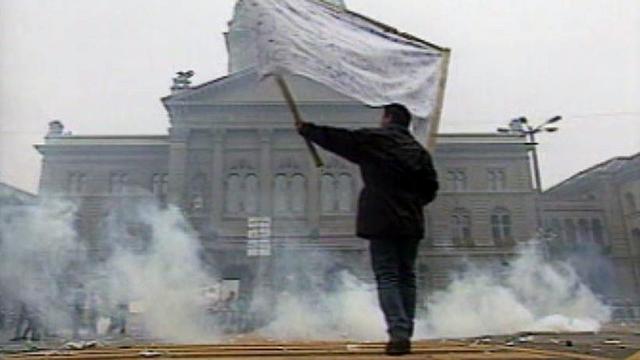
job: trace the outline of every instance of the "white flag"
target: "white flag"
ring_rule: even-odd
[[[258,70],[261,75],[295,74],[305,76],[371,106],[380,106],[392,103],[402,103],[415,115],[425,119],[431,116],[437,104],[444,64],[443,57],[445,50],[410,37],[391,32],[383,26],[351,12],[318,0],[240,0],[237,7],[239,22],[232,23],[232,28],[248,30],[256,48]]]

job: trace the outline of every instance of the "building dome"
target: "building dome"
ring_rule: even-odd
[[[246,1],[238,0],[235,6],[233,18],[229,24],[230,30],[225,34],[229,60],[228,73],[235,73],[255,66],[257,55],[255,47],[251,46],[251,33],[242,25],[247,20],[243,18],[243,7]],[[345,0],[321,0],[334,6],[346,8]]]

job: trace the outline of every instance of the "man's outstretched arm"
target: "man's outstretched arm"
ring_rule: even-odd
[[[341,128],[326,126],[320,126],[310,123],[305,123],[298,124],[298,132],[304,137],[323,148],[348,160],[355,163],[359,163],[363,160],[364,153],[362,149],[363,140],[363,134],[356,131]]]

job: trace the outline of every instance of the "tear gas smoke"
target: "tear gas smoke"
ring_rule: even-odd
[[[419,328],[420,336],[435,337],[467,337],[491,334],[506,334],[524,331],[598,331],[602,323],[609,321],[610,311],[580,279],[573,268],[566,262],[546,260],[541,249],[535,241],[519,247],[519,257],[499,274],[492,270],[474,267],[456,277],[446,290],[434,293],[428,305],[428,315]]]
[[[46,199],[36,205],[25,207],[0,207],[0,298],[8,303],[21,303],[27,306],[32,316],[37,316],[39,320],[57,327],[66,327],[70,322],[64,279],[68,282],[73,280],[71,274],[79,269],[85,257],[85,247],[78,241],[73,225],[75,218],[75,207],[71,204],[50,199]]]
[[[0,217],[0,287],[3,297],[12,302],[24,302],[33,311],[37,311],[46,327],[63,336],[69,336],[75,293],[80,285],[83,292],[98,294],[103,316],[110,317],[118,304],[127,304],[141,321],[145,336],[170,341],[186,342],[213,340],[216,333],[207,325],[203,288],[217,281],[205,271],[199,256],[200,242],[176,208],[161,209],[151,203],[118,206],[108,217],[103,227],[105,237],[101,241],[112,246],[107,261],[87,266],[85,247],[78,240],[74,229],[75,207],[67,202],[47,200],[36,206],[2,210]],[[131,234],[130,229],[132,225],[144,231]]]
[[[177,208],[162,209],[151,203],[123,204],[112,211],[103,225],[104,236],[100,241],[111,246],[107,259],[88,272],[86,250],[74,232],[75,207],[67,203],[46,200],[36,206],[2,210],[0,214],[0,284],[3,296],[10,295],[13,301],[22,301],[39,310],[49,327],[68,329],[70,321],[69,283],[82,282],[86,291],[98,293],[106,307],[126,302],[141,322],[147,336],[165,341],[192,342],[221,340],[221,328],[207,313],[203,289],[220,281],[201,262],[201,242]],[[517,260],[499,270],[470,266],[469,270],[457,275],[446,289],[435,293],[429,299],[426,314],[419,318],[416,329],[418,338],[459,337],[541,330],[560,331],[595,331],[609,318],[609,310],[581,280],[569,262],[548,261],[536,245],[521,246]],[[280,340],[381,340],[385,338],[384,325],[374,286],[357,278],[330,254],[301,252],[295,256],[274,256],[280,278],[272,281],[275,292],[267,291],[257,283],[250,309],[264,324],[257,335]]]
[[[215,335],[207,325],[206,318],[206,306],[203,289],[217,281],[205,271],[200,258],[200,241],[177,208],[160,209],[151,203],[125,208],[124,213],[112,214],[108,222],[108,232],[115,247],[101,275],[108,280],[109,295],[113,301],[129,303],[132,311],[137,312],[149,337],[178,342],[189,342],[210,341],[215,339]],[[141,233],[129,237],[122,231],[132,224],[142,229]],[[135,240],[136,246],[122,242],[123,239]],[[114,235],[120,238],[115,240]]]
[[[273,312],[273,320],[264,328],[260,330],[259,334],[271,339],[284,340],[357,340],[361,341],[372,340],[381,340],[385,339],[384,320],[378,306],[375,290],[372,286],[361,281],[347,271],[343,271],[337,274],[335,286],[331,291],[322,291],[315,289],[302,293],[290,290],[286,290],[277,295]]]

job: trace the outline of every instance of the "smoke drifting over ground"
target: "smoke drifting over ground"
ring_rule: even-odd
[[[476,267],[471,263],[467,271],[456,275],[451,284],[447,288],[432,295],[427,305],[427,310],[417,319],[416,338],[449,338],[507,334],[525,331],[597,331],[603,323],[609,320],[610,311],[580,279],[568,262],[553,262],[545,260],[540,247],[532,243],[519,247],[519,255],[513,263],[500,269]],[[267,336],[287,340],[336,339],[381,340],[385,338],[383,317],[378,307],[374,286],[360,281],[347,272],[341,272],[339,284],[335,291],[322,294],[312,291],[299,293],[285,292],[279,296],[275,310],[275,320],[261,332]]]
[[[200,242],[176,208],[162,209],[151,203],[140,205],[118,207],[109,215],[102,229],[103,241],[112,246],[107,260],[96,266],[89,263],[85,247],[78,240],[74,228],[75,206],[61,201],[46,200],[36,206],[2,211],[0,215],[0,287],[3,300],[27,305],[30,313],[36,313],[40,323],[60,336],[70,337],[74,306],[84,306],[89,295],[98,298],[96,308],[105,319],[113,316],[119,305],[127,306],[141,322],[145,336],[171,341],[187,342],[212,340],[216,337],[204,320],[205,306],[202,290],[205,286],[215,282],[204,269],[200,261]],[[131,226],[138,230],[132,233]]]
[[[78,242],[73,226],[76,208],[68,203],[46,200],[36,206],[6,208],[0,209],[0,296],[6,301],[23,303],[43,322],[65,327],[70,322],[61,279],[68,279],[73,271],[84,259],[85,254],[84,247]]]
[[[545,260],[541,249],[533,243],[520,247],[518,258],[500,274],[489,269],[473,268],[462,274],[458,275],[446,290],[434,294],[428,306],[429,310],[428,317],[422,324],[421,335],[431,337],[466,337],[490,334],[507,334],[522,331],[598,331],[602,323],[609,321],[610,311],[579,278],[573,268],[567,262],[550,262]]]
[[[344,271],[336,274],[334,289],[324,292],[319,289],[314,289],[308,292],[298,292],[287,290],[279,294],[276,298],[274,311],[272,315],[273,321],[258,332],[265,337],[280,340],[342,340],[346,339],[355,340],[383,340],[385,337],[383,316],[378,307],[375,291],[371,285],[362,282],[348,272]]]
[[[208,314],[203,289],[221,280],[202,261],[200,240],[177,208],[162,209],[151,203],[117,206],[104,223],[101,240],[112,247],[99,267],[90,264],[87,251],[74,232],[75,206],[59,201],[44,201],[39,205],[17,210],[5,209],[0,214],[0,288],[3,299],[27,304],[41,315],[43,323],[63,336],[69,336],[69,329],[72,317],[73,293],[80,287],[85,293],[97,295],[105,317],[119,304],[127,303],[148,336],[165,341],[186,342],[208,342],[222,339],[223,326]],[[498,270],[471,266],[466,272],[458,274],[447,289],[431,295],[425,312],[417,319],[417,338],[462,337],[530,331],[595,331],[609,319],[609,311],[581,280],[569,262],[549,262],[535,244],[519,248],[520,255],[508,266],[503,266]],[[278,340],[383,340],[386,336],[374,286],[360,280],[339,265],[332,255],[299,251],[295,256],[281,256],[275,259],[281,278],[273,281],[275,294],[256,284],[259,289],[247,307],[258,326],[257,335]]]
[[[151,203],[127,209],[124,214],[113,215],[109,222],[109,234],[117,234],[119,239],[125,238],[135,241],[135,245],[123,243],[112,237],[112,243],[117,244],[101,275],[108,280],[110,297],[117,302],[128,302],[134,311],[138,312],[146,330],[151,337],[180,342],[209,341],[214,339],[214,335],[207,331],[203,290],[206,286],[216,282],[204,269],[200,259],[200,242],[177,208],[160,209]],[[132,236],[122,233],[132,222],[140,231]]]

